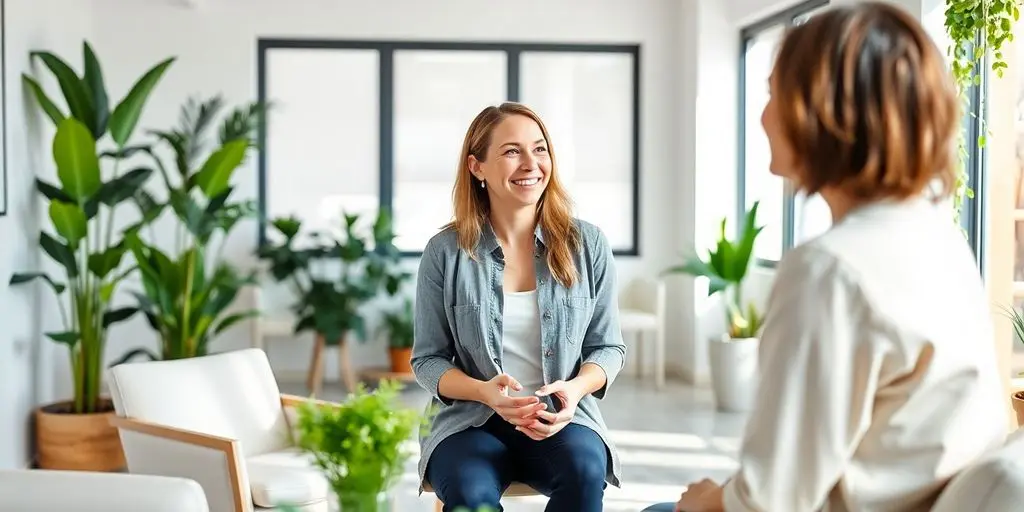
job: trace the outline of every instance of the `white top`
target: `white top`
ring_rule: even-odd
[[[1008,428],[1007,401],[997,366],[989,301],[970,250],[946,207],[914,201],[876,204],[852,212],[831,230],[786,254],[778,267],[760,347],[760,379],[755,410],[750,414],[739,457],[740,469],[724,488],[726,511],[867,511],[926,510],[948,478],[984,452],[1001,444]]]
[[[510,390],[509,394],[513,396],[529,396],[544,384],[542,360],[540,313],[536,290],[524,292],[504,292],[502,348],[503,352],[502,362],[503,371],[518,381],[524,388],[518,392]]]

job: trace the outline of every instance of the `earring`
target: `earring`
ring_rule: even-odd
[[[486,184],[484,180],[480,180],[480,186],[483,190],[484,189],[486,188]]]

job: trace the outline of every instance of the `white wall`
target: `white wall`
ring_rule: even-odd
[[[36,116],[37,104],[26,101],[21,84],[21,74],[29,70],[29,50],[46,49],[69,55],[77,62],[81,53],[81,40],[90,28],[91,11],[85,3],[78,0],[6,0],[6,59],[4,63],[6,73],[7,143],[6,165],[8,184],[8,215],[0,218],[0,352],[0,468],[26,467],[30,460],[30,416],[35,404],[53,399],[52,375],[55,371],[68,372],[67,351],[42,337],[39,318],[53,311],[53,295],[39,286],[7,287],[11,273],[37,270],[41,266],[38,236],[41,208],[34,187],[35,169],[45,169],[43,176],[53,174],[48,144],[39,141],[49,140],[53,132],[49,120]],[[62,13],[56,17],[47,10]]]
[[[172,54],[179,57],[156,90],[141,122],[146,126],[163,126],[175,121],[178,107],[190,93],[222,93],[231,104],[256,98],[256,41],[259,36],[345,38],[642,43],[641,239],[640,258],[618,258],[620,278],[625,282],[635,276],[655,274],[673,261],[679,242],[693,222],[692,214],[674,215],[681,194],[691,194],[681,180],[692,172],[693,160],[681,163],[675,147],[679,141],[678,93],[672,78],[683,61],[677,22],[688,5],[674,0],[648,0],[625,2],[614,0],[549,2],[534,0],[517,3],[510,22],[508,13],[474,0],[451,0],[440,10],[434,2],[391,0],[368,3],[308,0],[294,3],[271,0],[206,0],[193,9],[168,1],[93,0],[95,48],[109,68],[106,76],[111,89],[123,88],[149,65]],[[308,365],[311,340],[273,340],[267,350],[276,368],[286,373],[303,372]],[[110,359],[139,343],[156,343],[147,325],[141,318],[117,326],[109,346]],[[669,339],[668,357],[678,374],[686,355],[681,348],[692,314],[677,292],[669,310],[682,313]],[[254,263],[251,254],[256,245],[255,227],[239,227],[224,256],[245,266]],[[382,364],[387,360],[383,344],[354,347],[355,364]],[[255,197],[257,192],[256,167],[252,165],[237,172],[238,193]],[[243,326],[231,332],[215,344],[221,350],[249,345],[249,331]],[[334,357],[329,357],[328,377],[334,374]]]

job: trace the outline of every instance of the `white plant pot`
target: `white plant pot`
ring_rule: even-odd
[[[721,339],[711,339],[709,346],[710,371],[713,390],[718,410],[728,412],[748,412],[752,410],[756,393],[758,370],[758,356],[759,338],[732,339],[724,335]]]

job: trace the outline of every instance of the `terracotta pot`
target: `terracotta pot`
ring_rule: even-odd
[[[72,401],[65,401],[43,406],[35,411],[36,427],[36,436],[39,467],[43,469],[95,471],[117,471],[126,468],[126,461],[117,429],[110,424],[110,420],[115,414],[112,402],[104,398],[102,412],[83,414],[71,413]]]
[[[1016,415],[1017,423],[1020,426],[1024,426],[1024,391],[1019,391],[1012,394],[1011,398],[1014,411]]]
[[[412,348],[395,348],[391,347],[389,353],[392,373],[412,373],[411,360]]]

